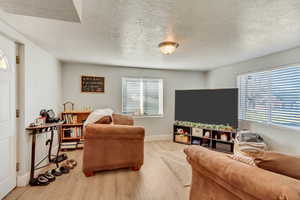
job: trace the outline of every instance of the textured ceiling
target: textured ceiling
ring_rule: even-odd
[[[0,0],[0,7],[7,12],[15,14],[22,15],[38,17],[54,19],[76,22],[80,22],[81,14],[81,0]]]
[[[180,0],[83,0],[82,5],[82,24],[31,17],[14,15],[1,12],[0,17],[36,43],[50,52],[60,59],[66,61],[108,64],[126,66],[177,69],[208,70],[216,67],[241,61],[291,48],[300,45],[300,0],[294,0],[192,0],[186,1]],[[159,52],[158,44],[165,40],[173,40],[181,44],[173,55],[164,55]]]

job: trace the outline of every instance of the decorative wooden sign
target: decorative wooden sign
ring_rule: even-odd
[[[92,93],[104,93],[105,85],[105,79],[104,77],[86,76],[81,76],[81,92]]]

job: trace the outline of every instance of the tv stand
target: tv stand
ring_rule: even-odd
[[[189,126],[181,125],[179,125],[175,123],[173,128],[174,132],[173,139],[174,142],[189,145],[198,145],[209,148],[210,149],[227,153],[233,153],[234,146],[234,142],[236,137],[236,130],[223,130],[208,128],[201,128]]]

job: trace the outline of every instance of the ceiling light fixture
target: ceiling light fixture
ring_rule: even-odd
[[[178,43],[170,41],[166,41],[162,42],[158,45],[160,49],[161,52],[166,55],[169,55],[175,52],[176,48],[180,45]]]

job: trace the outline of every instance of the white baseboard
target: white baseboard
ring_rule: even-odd
[[[148,136],[145,136],[145,140],[144,141],[146,142],[151,141],[155,141],[168,140],[172,140],[172,135],[152,135]]]
[[[23,175],[18,175],[17,178],[17,187],[24,187],[28,185],[29,183],[30,176],[30,172],[28,172]]]
[[[26,172],[25,174],[21,175],[17,175],[17,187],[24,187],[28,185],[29,184],[30,176],[30,171]],[[42,172],[46,169],[38,169],[40,170],[35,170],[35,174],[43,173]],[[54,146],[52,152],[57,152],[57,150],[58,146]],[[48,162],[46,159],[45,161],[40,164],[43,165],[44,165],[48,163]],[[40,161],[35,161],[38,162]]]

